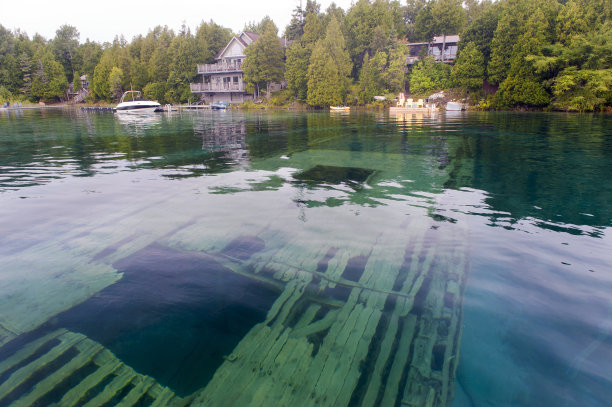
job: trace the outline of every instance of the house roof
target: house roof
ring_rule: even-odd
[[[237,36],[232,37],[232,38],[224,48],[220,50],[218,54],[216,55],[215,59],[220,59],[221,57],[234,40],[240,44],[245,48],[258,39],[261,35],[261,34],[245,31],[244,31]],[[284,38],[280,38],[280,42],[281,46],[286,47],[292,44],[293,41],[287,39],[283,37]]]
[[[255,41],[259,38],[260,34],[245,31],[237,36],[232,37],[232,38],[224,48],[220,50],[218,54],[216,55],[215,59],[219,59],[223,53],[224,53],[234,40],[240,44],[245,48],[251,43]]]

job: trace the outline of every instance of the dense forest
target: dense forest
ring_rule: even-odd
[[[484,108],[538,108],[581,111],[606,110],[612,106],[612,3],[608,0],[406,0],[358,0],[346,11],[333,4],[324,11],[315,0],[307,0],[305,8],[296,7],[288,26],[281,33],[270,18],[245,24],[244,30],[262,34],[247,50],[247,58],[243,67],[248,89],[264,95],[270,83],[285,79],[288,88],[272,98],[280,103],[299,101],[311,106],[326,106],[343,103],[369,104],[375,95],[394,95],[406,89],[415,96],[425,96],[440,90],[447,90]],[[213,63],[216,55],[236,33],[211,21],[200,24],[194,32],[184,25],[177,31],[159,26],[129,41],[117,36],[112,43],[82,42],[77,28],[69,25],[60,26],[50,41],[37,34],[31,38],[20,30],[10,31],[0,25],[0,100],[57,102],[66,98],[68,89],[74,94],[81,88],[80,75],[87,75],[89,80],[89,101],[116,101],[125,89],[142,90],[146,97],[165,103],[185,102],[197,98],[190,92],[189,83],[195,80],[197,63]],[[454,65],[438,63],[424,54],[418,63],[406,70],[407,43],[431,41],[434,36],[446,36],[460,34],[459,52]],[[282,48],[279,35],[293,42],[286,48]]]

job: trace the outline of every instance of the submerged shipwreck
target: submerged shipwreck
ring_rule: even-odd
[[[425,196],[423,208],[410,207],[418,216],[406,216],[402,223],[382,210],[367,216],[341,215],[332,223],[311,218],[304,228],[304,220],[278,215],[277,208],[292,201],[299,216],[308,216],[307,208],[333,213],[333,206],[318,206],[318,199],[334,199],[338,182],[351,191],[352,199],[369,199],[367,185],[386,182],[399,172],[406,172],[404,157],[398,154],[368,153],[367,168],[351,168],[354,152],[323,150],[262,161],[257,169],[263,174],[257,185],[263,191],[269,178],[285,178],[284,186],[276,187],[275,194],[250,208],[263,219],[237,218],[234,229],[225,226],[225,199],[248,199],[255,184],[249,180],[243,191],[224,196],[223,178],[210,180],[211,202],[206,212],[186,203],[186,195],[160,193],[156,205],[143,204],[138,210],[159,221],[147,226],[133,219],[134,208],[85,225],[77,225],[54,239],[31,246],[2,265],[13,269],[14,280],[2,287],[0,329],[0,401],[1,405],[122,406],[315,406],[449,406],[452,400],[458,363],[462,321],[462,297],[469,266],[467,226],[458,213],[451,223],[434,214],[436,196]],[[276,293],[264,318],[251,325],[230,353],[224,355],[207,382],[190,394],[180,394],[151,376],[140,372],[98,341],[62,325],[62,315],[127,277],[118,270],[122,261],[146,252],[153,246],[187,255],[193,253],[203,262],[216,263],[219,272],[235,274]],[[319,184],[330,196],[308,195],[310,183]],[[58,254],[71,260],[69,267],[45,260]],[[357,222],[372,232],[356,236],[350,225]],[[160,215],[171,211],[179,215],[171,222]],[[448,176],[448,169],[439,171],[440,186]],[[326,190],[325,175],[334,177]],[[23,269],[31,270],[27,278],[18,273]],[[422,168],[437,167],[424,161]],[[287,173],[287,167],[304,169]]]

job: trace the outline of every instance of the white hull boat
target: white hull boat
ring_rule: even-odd
[[[447,103],[446,107],[446,111],[458,111],[465,110],[464,104],[459,102],[453,102],[451,101]]]
[[[158,102],[141,99],[139,91],[126,91],[123,95],[119,103],[116,108],[116,112],[129,113],[151,113],[157,111],[161,111],[162,109],[161,105]]]

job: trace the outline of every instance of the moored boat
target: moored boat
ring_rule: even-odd
[[[223,110],[227,109],[227,103],[225,102],[218,102],[210,105],[211,109],[214,110]]]
[[[464,104],[459,102],[449,101],[446,105],[446,111],[458,111],[465,110],[465,108]]]
[[[125,92],[122,96],[119,104],[117,105],[116,110],[118,112],[136,112],[140,113],[149,112],[161,111],[162,109],[161,105],[155,101],[146,100],[141,98],[141,91],[135,91],[131,90]]]
[[[348,106],[330,106],[330,111],[350,111],[350,107]]]

